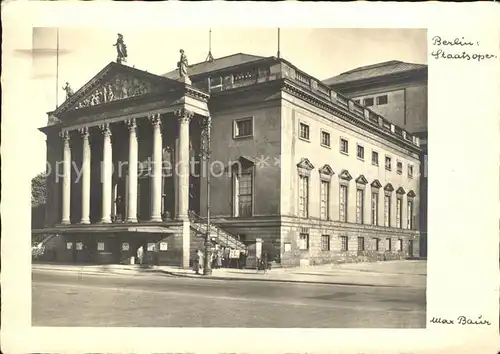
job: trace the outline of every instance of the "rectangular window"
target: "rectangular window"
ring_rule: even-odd
[[[391,251],[392,249],[391,238],[386,238],[386,243],[385,247],[386,251]]]
[[[369,107],[369,106],[373,106],[374,105],[374,101],[373,97],[371,98],[365,98],[363,101],[364,106]]]
[[[321,131],[321,145],[328,147],[330,147],[331,143],[330,142],[330,133],[329,133],[325,131]]]
[[[310,138],[310,129],[308,125],[304,123],[300,123],[300,138],[307,140],[311,139]]]
[[[402,252],[403,250],[403,239],[399,239],[398,241],[399,247],[398,246],[398,251]]]
[[[413,178],[413,167],[412,165],[408,165],[408,178]]]
[[[360,99],[356,99],[354,100],[353,100],[356,104],[360,104]]]
[[[221,76],[213,76],[215,77],[210,77],[210,88],[212,89],[217,88],[221,88],[222,84],[222,80]]]
[[[390,227],[391,205],[391,197],[386,195],[385,197],[384,195],[384,226],[386,227]]]
[[[235,217],[247,217],[252,215],[253,211],[253,176],[252,172],[246,172],[248,173],[234,174],[233,190],[235,194],[234,195],[234,207],[233,212]]]
[[[376,99],[377,106],[378,105],[384,105],[388,103],[388,96],[386,95],[381,95],[383,96],[378,96]]]
[[[365,241],[364,237],[358,237],[358,251],[364,251],[365,249]]]
[[[396,218],[397,216],[396,223],[398,228],[402,228],[402,200],[401,198],[397,198],[396,213]]]
[[[235,120],[234,127],[234,136],[235,138],[244,137],[249,137],[253,135],[253,118],[244,118],[246,119],[241,119]]]
[[[371,204],[371,215],[372,225],[378,225],[378,209],[379,197],[378,193],[372,193]]]
[[[345,139],[341,138],[340,141],[340,151],[343,153],[348,154],[348,141]]]
[[[387,156],[385,158],[385,169],[390,171],[391,169],[391,157]]]
[[[329,182],[327,181],[323,181],[322,179],[320,187],[320,219],[327,220],[329,219]]]
[[[379,164],[379,159],[378,161],[379,157],[378,152],[372,151],[372,165],[378,166]]]
[[[100,251],[104,251],[105,247],[105,246],[104,242],[98,242],[97,245],[97,250]]]
[[[330,251],[330,235],[322,235],[321,238],[321,247],[322,251]]]
[[[374,238],[373,241],[374,249],[375,251],[379,251],[379,247],[380,249],[379,244],[380,240],[378,238]]]
[[[292,247],[291,243],[284,243],[284,252],[291,252],[292,248]]]
[[[303,233],[302,232],[299,236],[299,246],[300,250],[308,250],[309,248],[309,234]]]
[[[343,185],[340,185],[339,207],[339,220],[342,222],[347,222],[347,197],[348,195],[347,186]]]
[[[413,229],[413,200],[408,200],[407,205],[407,228],[409,229]]]
[[[356,222],[359,224],[363,224],[364,198],[364,190],[360,189],[357,189],[356,194]]]
[[[357,145],[357,157],[360,159],[364,160],[364,147],[360,145]]]
[[[308,194],[309,190],[308,183],[308,176],[301,176],[303,175],[299,176],[299,216],[302,217],[307,218],[308,216]]]
[[[402,162],[397,162],[397,174],[402,174],[403,165]]]
[[[341,251],[348,251],[348,236],[341,236]]]

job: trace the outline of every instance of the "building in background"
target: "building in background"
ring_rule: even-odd
[[[355,102],[371,109],[375,112],[383,116],[392,123],[401,127],[415,136],[419,137],[422,154],[420,160],[423,167],[420,183],[420,210],[421,256],[426,256],[427,244],[427,150],[428,115],[427,92],[427,65],[417,64],[398,61],[390,61],[356,68],[322,81],[331,88],[354,100]]]
[[[52,167],[64,161],[63,177],[49,176],[46,228],[34,232],[57,234],[56,259],[62,261],[102,263],[127,263],[141,246],[152,263],[188,267],[196,250],[203,247],[203,227],[207,209],[207,188],[205,168],[199,157],[204,143],[203,130],[207,117],[211,117],[211,213],[213,225],[211,235],[217,244],[239,251],[252,249],[256,258],[261,250],[283,267],[344,261],[402,259],[419,255],[421,150],[420,137],[377,112],[339,93],[284,59],[249,55],[241,53],[193,65],[162,75],[156,75],[118,63],[109,64],[49,115],[50,124],[40,129],[47,135],[47,160]],[[161,164],[180,168],[159,170]]]

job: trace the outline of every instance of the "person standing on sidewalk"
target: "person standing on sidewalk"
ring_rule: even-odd
[[[143,264],[144,251],[144,247],[142,246],[138,248],[137,252],[137,256],[140,266],[144,265]]]

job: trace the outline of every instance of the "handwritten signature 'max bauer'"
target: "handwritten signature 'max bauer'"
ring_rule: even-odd
[[[456,324],[463,325],[486,325],[488,326],[492,324],[488,321],[483,319],[481,314],[476,320],[471,319],[464,316],[460,316],[455,320],[446,319],[438,317],[434,317],[429,321],[432,323],[449,325],[450,324],[452,325],[456,323]]]

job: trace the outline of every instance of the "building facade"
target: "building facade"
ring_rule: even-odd
[[[390,61],[356,68],[322,81],[326,85],[358,103],[385,117],[390,122],[406,130],[415,136],[420,137],[420,147],[422,151],[420,159],[421,166],[426,170],[428,151],[427,143],[428,121],[427,86],[428,76],[427,65],[402,62],[398,61]],[[420,185],[420,203],[419,220],[421,235],[421,255],[426,257],[427,238],[427,171],[421,174]]]
[[[48,179],[48,209],[45,229],[36,232],[59,234],[56,258],[62,261],[108,263],[127,262],[142,245],[153,263],[188,267],[196,249],[202,248],[208,205],[212,220],[210,234],[215,243],[237,250],[259,249],[284,267],[345,261],[398,259],[415,256],[419,254],[420,139],[371,110],[340,94],[283,59],[237,54],[188,67],[188,77],[180,78],[177,70],[160,76],[112,62],[49,115],[49,124],[40,130],[47,135],[47,159],[53,170]],[[205,160],[207,143],[207,122],[211,122],[209,163]]]

